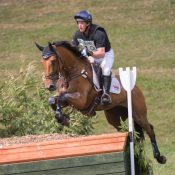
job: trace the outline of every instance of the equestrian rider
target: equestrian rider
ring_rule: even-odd
[[[75,15],[74,18],[76,20],[77,24],[79,30],[76,31],[73,37],[73,39],[72,43],[77,46],[82,46],[87,49],[86,50],[86,54],[90,63],[94,63],[99,64],[102,69],[102,73],[103,81],[102,79],[103,85],[103,94],[101,98],[101,102],[103,105],[107,105],[111,103],[112,102],[109,93],[111,81],[111,70],[114,60],[114,53],[112,48],[111,50],[111,46],[106,32],[105,29],[100,26],[97,25],[92,23],[92,16],[88,11],[84,10],[82,10]]]

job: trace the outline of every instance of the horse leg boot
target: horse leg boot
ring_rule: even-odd
[[[107,105],[112,103],[111,97],[110,97],[109,93],[111,82],[111,75],[107,76],[103,76],[103,93],[101,97],[101,104],[103,105]]]
[[[152,146],[154,158],[156,159],[158,163],[163,164],[167,163],[166,162],[166,157],[160,154],[160,153],[157,143],[156,138],[153,127],[150,123],[144,123],[146,124],[142,125],[142,129],[143,127],[144,129],[147,133],[149,135]]]
[[[58,96],[49,97],[49,100],[48,101],[51,107],[55,112],[55,117],[58,123],[60,123],[64,126],[69,126],[69,118],[66,114],[62,114],[61,105],[61,101],[58,99],[62,96],[60,94],[59,98]]]
[[[56,97],[52,96],[53,97],[49,97],[48,102],[51,107],[53,111],[56,111],[56,107],[57,109],[56,104]]]
[[[156,141],[155,134],[154,135],[154,139],[151,139],[152,148],[153,150],[154,158],[161,164],[165,164],[166,162],[166,157],[160,154],[160,152]],[[154,133],[154,131],[153,126],[150,124],[150,126]]]

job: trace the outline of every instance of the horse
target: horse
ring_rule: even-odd
[[[52,108],[58,112],[61,116],[61,104],[69,105],[79,110],[84,114],[91,116],[95,114],[95,111],[104,111],[107,120],[109,124],[110,124],[118,130],[120,129],[120,122],[126,120],[128,116],[127,101],[127,93],[121,85],[121,92],[118,94],[109,93],[112,100],[112,103],[108,105],[104,105],[100,104],[99,99],[99,92],[96,91],[92,78],[93,78],[92,67],[90,63],[84,55],[83,57],[77,46],[73,46],[70,42],[66,41],[59,41],[51,43],[49,42],[47,46],[42,46],[37,43],[35,43],[37,47],[42,53],[42,57],[41,61],[43,66],[44,72],[44,80],[45,88],[51,91],[56,90],[64,81],[59,77],[64,77],[67,83],[67,87],[60,93],[58,89],[59,95],[59,99],[57,103],[57,107],[55,107],[56,102],[52,103]],[[147,115],[147,109],[144,96],[140,88],[136,84],[131,92],[132,98],[132,114],[134,122],[135,129],[139,134],[140,140],[144,139],[144,132],[145,130],[150,139],[153,151],[153,155],[157,162],[161,164],[166,164],[166,157],[160,153],[156,139],[154,130],[153,125],[148,122]],[[120,82],[120,79],[118,72],[115,76],[116,76]],[[53,99],[49,101],[54,101]]]

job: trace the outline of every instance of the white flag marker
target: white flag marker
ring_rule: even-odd
[[[130,153],[131,169],[131,175],[135,175],[135,170],[134,153],[134,143],[133,132],[133,128],[132,111],[132,107],[131,92],[135,85],[136,79],[136,67],[133,67],[131,70],[130,67],[126,67],[126,69],[120,68],[119,69],[119,73],[121,82],[123,87],[127,92],[128,109],[128,119],[129,131],[130,147]]]

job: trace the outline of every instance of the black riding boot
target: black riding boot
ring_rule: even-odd
[[[103,76],[103,93],[101,97],[101,104],[104,105],[108,105],[108,104],[112,103],[111,96],[110,98],[109,93],[111,82],[111,75],[107,76]]]

